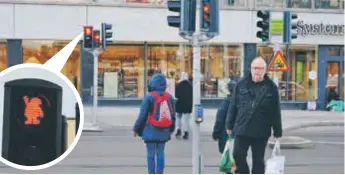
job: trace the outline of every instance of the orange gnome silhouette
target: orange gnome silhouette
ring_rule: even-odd
[[[40,98],[34,97],[29,100],[30,99],[26,96],[23,97],[25,104],[25,109],[24,114],[26,119],[25,124],[26,125],[37,125],[40,123],[39,118],[43,118],[44,116],[44,114],[40,105],[42,104],[42,102]]]

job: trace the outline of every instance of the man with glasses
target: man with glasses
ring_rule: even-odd
[[[282,136],[281,112],[278,88],[276,85],[266,74],[266,69],[267,65],[265,61],[262,57],[256,57],[251,64],[251,74],[238,81],[233,91],[232,100],[228,110],[226,124],[227,133],[233,135],[235,139],[234,144],[233,156],[236,164],[236,174],[250,174],[248,165],[246,160],[249,147],[251,147],[253,164],[252,162],[252,174],[265,174],[265,163],[264,159],[265,151],[269,137],[271,136],[271,130],[273,127],[273,135],[276,140]]]

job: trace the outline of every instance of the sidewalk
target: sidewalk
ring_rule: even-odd
[[[291,110],[283,110],[282,113],[283,126],[283,130],[288,130],[295,129],[303,127],[314,126],[344,125],[344,113],[340,113],[324,111],[313,111]],[[138,115],[139,107],[136,108],[132,107],[99,107],[97,113],[97,124],[100,128],[108,126],[123,126],[132,127]],[[203,123],[201,125],[201,132],[212,132],[216,113],[217,109],[205,109],[204,114],[205,118]],[[85,121],[83,131],[93,131],[91,123],[93,120],[92,111],[92,107],[84,107],[85,117]],[[192,120],[190,124],[193,124]]]

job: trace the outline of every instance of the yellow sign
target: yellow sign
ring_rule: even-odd
[[[269,71],[284,72],[289,71],[289,66],[284,57],[282,53],[280,52],[282,51],[278,51],[274,56],[274,57],[270,63],[269,66]]]

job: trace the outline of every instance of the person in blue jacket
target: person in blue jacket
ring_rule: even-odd
[[[213,129],[212,138],[216,141],[218,141],[218,148],[220,153],[222,154],[226,144],[228,137],[225,126],[227,114],[228,109],[231,102],[231,96],[232,90],[234,87],[236,83],[236,80],[231,80],[228,84],[228,92],[229,92],[227,96],[222,102],[220,105],[220,106],[217,111],[215,124]]]
[[[175,131],[175,103],[174,98],[170,95],[168,102],[169,106],[171,106],[169,109],[171,116],[172,125],[167,128],[158,128],[152,125],[148,120],[148,115],[153,112],[153,107],[155,103],[155,99],[152,95],[148,93],[145,97],[140,107],[140,112],[138,117],[134,125],[133,130],[136,136],[140,136],[146,145],[147,153],[147,162],[148,170],[149,174],[163,174],[165,165],[165,157],[164,153],[165,145],[171,138],[171,134]],[[149,91],[159,93],[157,94],[162,95],[165,93],[167,85],[166,79],[164,75],[160,73],[156,74],[150,79],[148,87]],[[157,107],[157,111],[155,116],[157,121],[159,117],[159,112],[160,106],[158,103]]]

